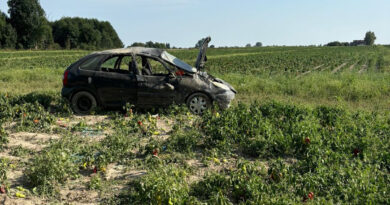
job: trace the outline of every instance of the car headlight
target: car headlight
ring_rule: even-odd
[[[214,86],[218,87],[225,90],[230,90],[230,88],[224,84],[217,82],[212,82]]]

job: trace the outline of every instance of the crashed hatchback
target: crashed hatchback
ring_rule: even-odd
[[[235,97],[236,91],[233,87],[224,81],[207,74],[204,70],[204,66],[207,59],[206,52],[210,38],[206,38],[201,47],[196,63],[194,67],[186,63],[165,51],[160,49],[137,47],[110,50],[92,53],[69,66],[64,73],[63,82],[62,96],[68,99],[74,112],[78,114],[88,114],[97,106],[105,108],[114,107],[120,107],[128,103],[132,104],[139,107],[154,107],[167,106],[173,104],[186,104],[191,111],[196,114],[201,114],[215,102],[223,109],[228,108],[231,102]]]

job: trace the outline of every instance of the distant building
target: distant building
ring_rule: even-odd
[[[364,46],[365,45],[365,41],[363,40],[355,40],[349,44],[351,45],[349,46]]]

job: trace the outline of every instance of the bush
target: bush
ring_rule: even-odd
[[[8,134],[4,129],[2,126],[2,124],[0,121],[0,151],[2,151],[2,150],[8,142]]]
[[[75,162],[76,160],[75,155],[72,155],[72,151],[66,146],[70,146],[63,142],[65,141],[60,141],[42,152],[42,153],[32,160],[32,161],[26,172],[27,180],[31,187],[36,187],[38,192],[43,195],[54,196],[57,192],[58,185],[65,183],[69,179],[78,177],[79,168]]]
[[[152,171],[152,172],[138,180],[132,183],[127,200],[131,204],[142,204],[146,202],[153,204],[186,204],[190,201],[189,194],[189,187],[186,180],[187,174],[184,170],[178,169],[172,166],[162,167],[160,169]]]

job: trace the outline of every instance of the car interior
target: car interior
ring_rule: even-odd
[[[135,63],[132,56],[114,56],[104,61],[100,66],[100,70],[106,72],[113,72],[123,74],[128,74],[136,72],[136,74],[141,74],[147,76],[164,76],[170,73],[164,65],[159,61],[153,58],[141,55],[137,55],[135,58]]]

